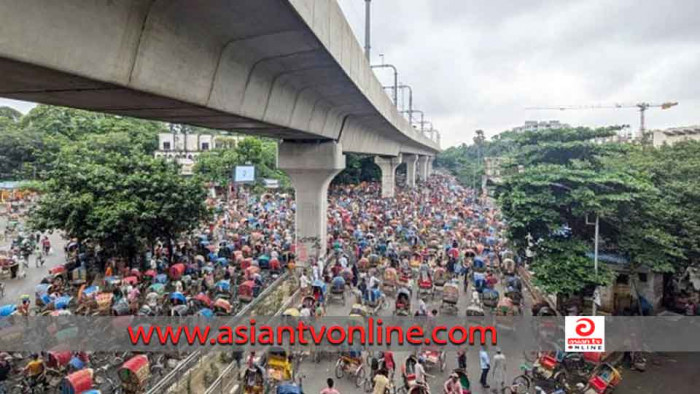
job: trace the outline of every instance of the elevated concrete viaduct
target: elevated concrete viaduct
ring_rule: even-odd
[[[413,185],[416,172],[423,180],[440,145],[415,130],[397,110],[374,75],[336,0],[90,0],[0,0],[0,96],[17,99],[225,130],[280,139],[279,163],[290,175],[297,190],[297,238],[318,240],[320,255],[325,253],[325,189],[334,175],[344,167],[343,152],[374,154],[393,162],[406,153]],[[393,196],[393,184],[383,183],[385,197]],[[386,182],[394,179],[393,172],[382,176]]]

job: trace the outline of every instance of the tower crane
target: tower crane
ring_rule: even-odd
[[[676,102],[667,102],[659,104],[647,103],[643,102],[636,104],[623,104],[601,105],[585,105],[581,106],[571,105],[544,107],[529,107],[524,109],[529,110],[574,110],[597,109],[606,109],[611,108],[615,109],[630,108],[637,108],[640,113],[640,137],[643,137],[645,130],[645,111],[650,108],[660,108],[663,110],[668,109],[679,104]]]

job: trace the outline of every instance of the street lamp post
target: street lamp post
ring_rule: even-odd
[[[419,113],[420,113],[421,117],[421,119],[418,123],[420,124],[421,130],[421,134],[423,133],[424,129],[424,122],[425,124],[424,117],[424,112],[419,110],[415,110],[412,112]]]
[[[382,61],[382,64],[378,65],[373,65],[369,67],[374,68],[389,68],[393,69],[394,78],[393,89],[393,97],[395,105],[398,106],[398,74],[397,69],[394,65],[388,64],[384,64]]]
[[[371,0],[365,0],[365,53],[367,61],[370,62],[370,18]]]
[[[409,117],[409,123],[412,124],[412,116],[413,108],[412,103],[413,105],[412,93],[412,89],[409,85],[402,84],[397,87],[400,89],[408,89],[409,93],[409,107],[408,111]]]
[[[600,215],[596,214],[595,221],[594,223],[590,223],[587,216],[586,221],[586,225],[595,225],[594,236],[594,270],[597,282],[598,276],[598,268],[599,246],[599,216]],[[598,297],[598,287],[596,283],[594,291],[592,306],[592,315],[595,316],[597,312],[597,306],[596,302]]]

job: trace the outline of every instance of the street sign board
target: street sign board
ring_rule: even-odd
[[[251,183],[255,181],[255,166],[236,166],[234,172],[234,183]]]

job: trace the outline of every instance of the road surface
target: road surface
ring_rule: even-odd
[[[341,394],[364,392],[355,386],[354,382],[347,376],[341,379],[335,379],[335,363],[338,357],[334,355],[330,358],[324,358],[317,364],[308,358],[302,362],[299,371],[305,378],[303,382],[304,392],[314,394],[326,387],[326,379],[330,377],[336,381],[335,385]],[[479,383],[481,373],[479,361],[479,346],[473,346],[468,349],[467,356],[467,368],[472,390],[474,394],[491,393],[491,389],[482,389]],[[457,368],[457,356],[456,351],[447,351],[447,366],[443,372],[437,367],[427,370],[428,374],[435,375],[435,378],[429,380],[431,393],[441,393],[443,385],[453,370]],[[331,302],[327,309],[327,316],[348,316],[353,302],[349,296],[344,306],[337,302]],[[525,361],[520,354],[516,359],[506,359],[507,371],[506,382],[510,382],[515,377],[521,374],[519,366]],[[400,369],[410,352],[395,352],[396,372],[393,383],[398,386],[402,384]],[[461,290],[460,298],[458,303],[459,311],[458,316],[465,316],[466,310],[470,297]],[[523,288],[525,305],[524,309],[525,313],[530,313],[533,298]],[[394,309],[394,299],[390,296],[389,307],[380,311],[379,316],[391,316]],[[439,309],[441,298],[436,296],[435,300],[426,299],[428,310]],[[412,308],[414,312],[418,304],[417,295],[417,288],[413,290]],[[497,290],[503,295],[502,282],[498,283]],[[493,360],[494,348],[489,348],[489,355]]]

